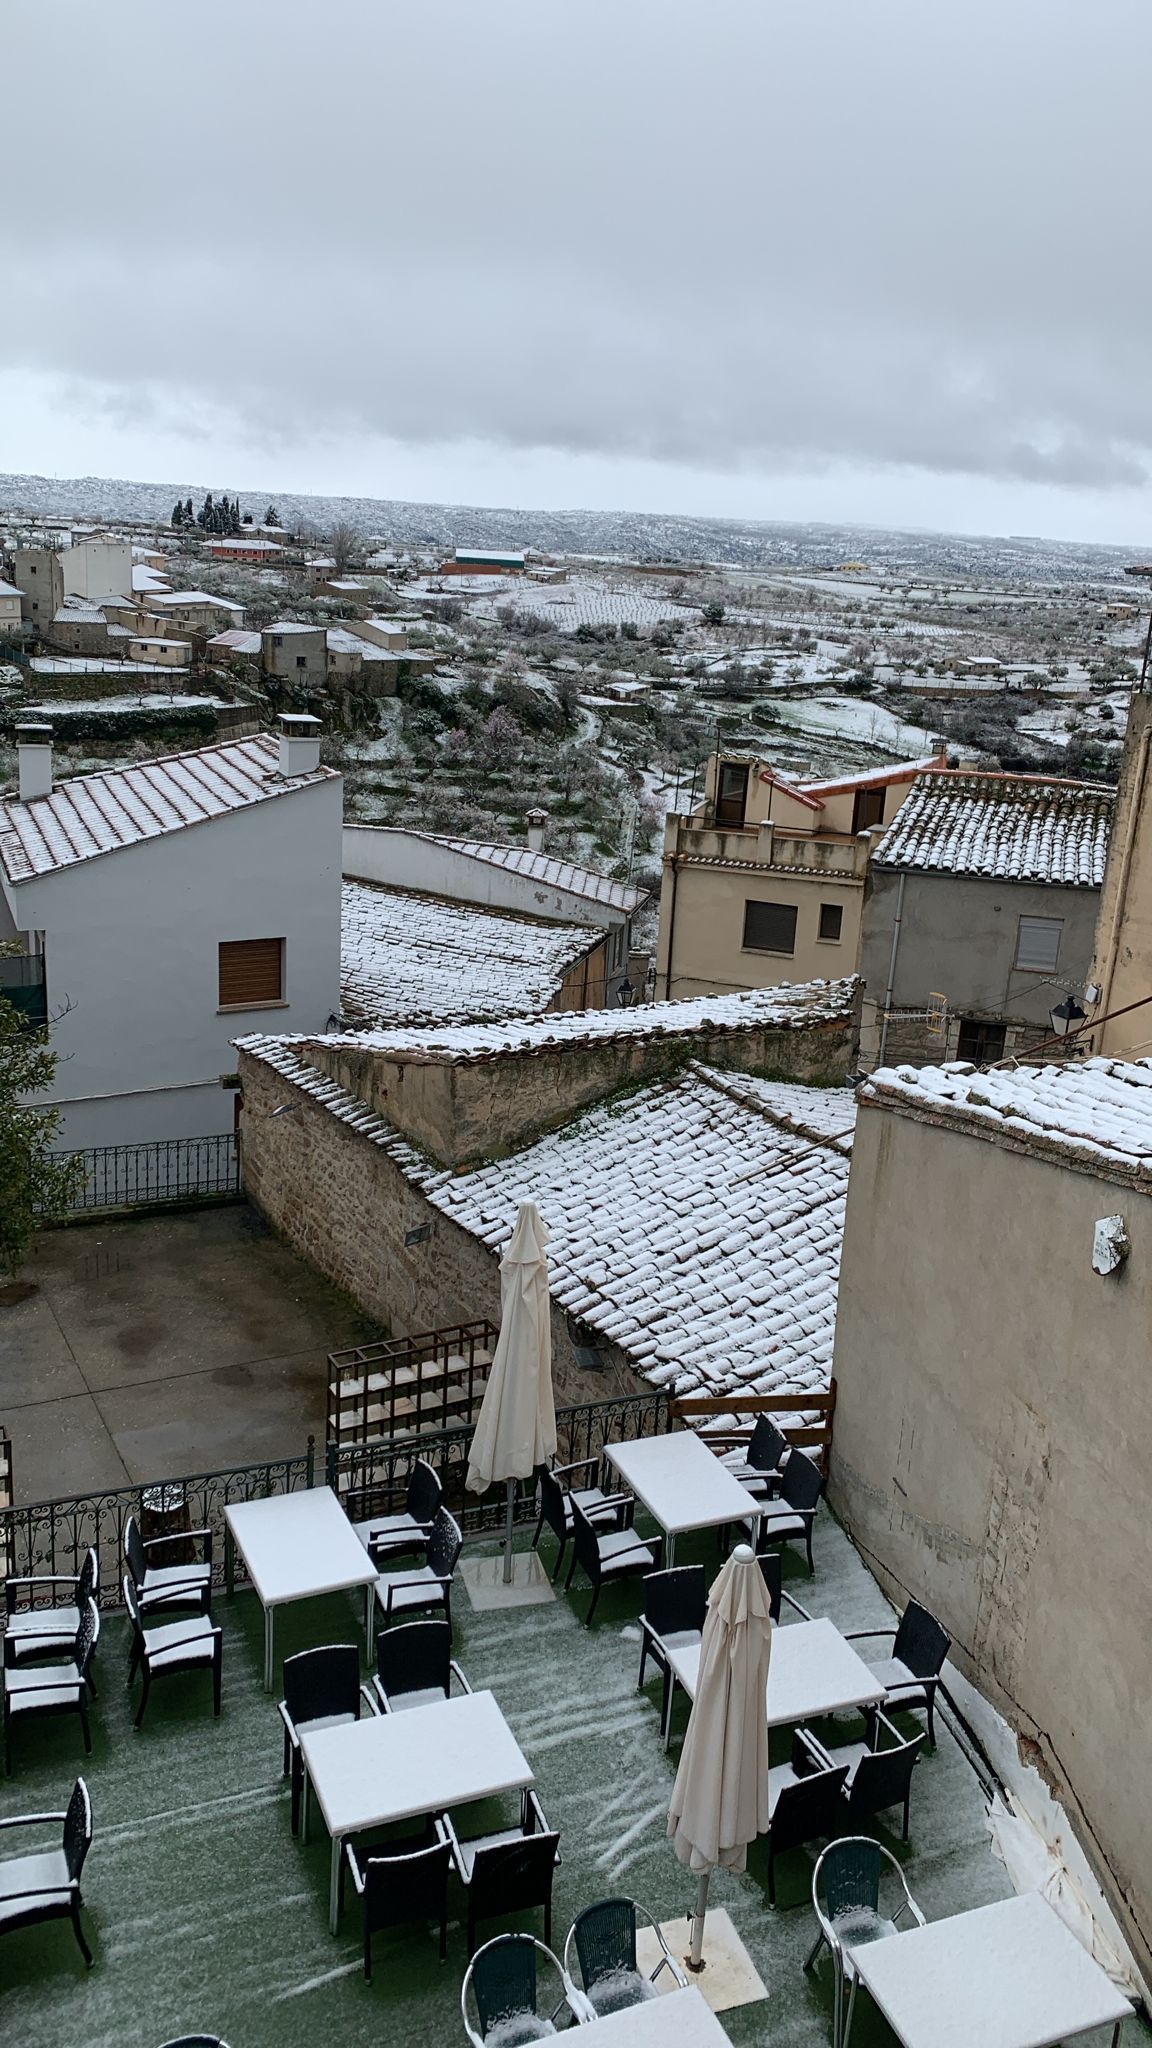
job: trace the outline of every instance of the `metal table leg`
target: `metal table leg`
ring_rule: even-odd
[[[671,1570],[675,1562],[675,1553],[676,1537],[675,1533],[669,1532],[666,1537],[665,1554],[665,1568]]]
[[[230,1526],[225,1522],[225,1576],[226,1594],[230,1599],[234,1593],[235,1565],[235,1548]]]
[[[264,1690],[270,1693],[273,1688],[274,1630],[274,1607],[268,1604],[265,1608],[265,1653]]]
[[[339,1873],[342,1844],[341,1837],[333,1836],[331,1846],[330,1885],[330,1915],[329,1924],[331,1934],[336,1935],[338,1931],[339,1919]]]

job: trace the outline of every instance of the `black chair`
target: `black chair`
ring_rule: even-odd
[[[425,1459],[417,1459],[413,1464],[406,1486],[404,1511],[352,1521],[373,1562],[383,1566],[389,1558],[421,1549],[426,1543],[437,1513],[442,1504],[443,1490],[439,1476]]]
[[[673,1685],[670,1652],[700,1643],[707,1607],[707,1579],[702,1565],[676,1567],[649,1574],[644,1581],[644,1606],[641,1618],[641,1652],[637,1690],[642,1689],[649,1657],[662,1675],[661,1731],[665,1747],[668,1743]]]
[[[450,1697],[453,1677],[465,1695],[473,1690],[457,1661],[452,1657],[452,1631],[449,1622],[433,1620],[404,1624],[381,1633],[376,1642],[377,1670],[372,1686],[378,1704],[385,1713],[424,1705]]]
[[[782,1474],[778,1499],[766,1502],[757,1524],[757,1543],[802,1541],[806,1547],[809,1574],[813,1573],[812,1539],[813,1525],[824,1483],[816,1465],[802,1451],[794,1450],[789,1457]]]
[[[67,1656],[73,1646],[85,1603],[96,1598],[99,1587],[99,1565],[96,1549],[88,1548],[77,1574],[8,1577],[4,1582],[6,1616],[4,1637],[5,1657],[13,1667],[45,1658]],[[35,1605],[37,1589],[66,1587],[72,1598],[64,1604]],[[90,1666],[87,1680],[91,1696],[96,1697],[95,1682]],[[18,1604],[23,1593],[30,1603],[22,1607]]]
[[[531,1546],[537,1549],[544,1526],[548,1526],[557,1539],[558,1549],[552,1577],[553,1583],[558,1579],[566,1548],[573,1531],[573,1503],[577,1502],[593,1525],[611,1526],[615,1518],[615,1509],[599,1484],[587,1484],[587,1475],[599,1475],[600,1457],[593,1457],[586,1460],[539,1470],[540,1511]],[[579,1486],[565,1484],[571,1474],[586,1474],[585,1484]]]
[[[843,1794],[847,1802],[847,1824],[854,1834],[860,1832],[861,1824],[894,1807],[902,1807],[902,1840],[909,1840],[910,1791],[913,1772],[926,1738],[920,1733],[905,1741],[881,1712],[872,1713],[871,1742],[820,1748],[832,1768],[845,1763],[849,1770]]]
[[[578,1962],[581,1987],[597,2018],[661,1995],[656,1981],[666,1968],[679,1988],[688,1988],[689,1979],[673,1957],[656,1920],[629,1898],[614,1898],[596,1903],[577,1916],[566,1940],[563,1959],[565,1971],[574,1978],[573,1951]],[[647,1975],[639,1968],[637,1958],[637,1926],[639,1913],[656,1936],[659,1953],[654,1969]]]
[[[819,1856],[812,1877],[812,1902],[820,1930],[805,1962],[805,1972],[813,1969],[823,1945],[828,1945],[834,1965],[834,2048],[848,2048],[858,1980],[853,1954],[854,1949],[895,1935],[906,1912],[917,1926],[925,1926],[925,1918],[909,1890],[903,1873],[893,1854],[869,1837],[846,1837],[832,1842]],[[844,1993],[850,1987],[846,2015]]]
[[[218,2036],[210,2036],[202,2034],[180,2036],[164,2044],[162,2048],[227,2048],[227,2044]]]
[[[735,1478],[749,1491],[766,1499],[772,1496],[781,1477],[790,1452],[788,1440],[770,1416],[760,1416],[757,1421],[745,1449],[725,1456],[722,1461]]]
[[[893,1642],[890,1659],[868,1666],[885,1688],[885,1707],[897,1711],[922,1708],[926,1710],[929,1743],[935,1749],[934,1706],[942,1668],[951,1646],[951,1640],[937,1619],[916,1601],[911,1599],[897,1628],[854,1631],[846,1639],[850,1641],[887,1638]]]
[[[152,1628],[145,1627],[133,1581],[127,1574],[123,1582],[124,1597],[133,1633],[127,1682],[130,1688],[139,1670],[142,1677],[141,1697],[133,1728],[140,1731],[153,1677],[197,1670],[212,1670],[214,1716],[219,1717],[221,1705],[222,1631],[206,1617],[190,1616]]]
[[[328,1645],[301,1652],[283,1660],[284,1697],[277,1707],[284,1727],[283,1775],[291,1775],[291,1830],[294,1835],[299,1831],[304,1772],[300,1735],[314,1729],[352,1723],[359,1719],[362,1702],[375,1714],[374,1700],[360,1680],[359,1650],[355,1645]]]
[[[371,1982],[371,1944],[373,1933],[423,1920],[438,1923],[440,1961],[445,1961],[447,1951],[448,1883],[453,1847],[443,1822],[434,1819],[424,1836],[396,1839],[378,1847],[356,1849],[351,1841],[344,1842],[344,1858],[362,1907],[365,1979]]]
[[[212,1576],[212,1531],[205,1528],[144,1540],[135,1516],[129,1515],[124,1526],[123,1541],[125,1566],[135,1588],[140,1614],[146,1618],[156,1612],[192,1611],[206,1615],[210,1608]],[[202,1560],[166,1565],[156,1561],[154,1555],[196,1541],[203,1545]]]
[[[443,1823],[451,1842],[454,1866],[467,1895],[467,1947],[469,1958],[474,1953],[477,1922],[543,1907],[545,1944],[551,1946],[552,1879],[559,1860],[559,1833],[550,1830],[535,1794],[529,1788],[522,1793],[520,1824],[516,1827],[460,1841],[447,1815]]]
[[[0,1830],[49,1826],[62,1826],[61,1846],[57,1849],[25,1853],[0,1861],[0,1933],[13,1931],[56,1918],[69,1918],[87,1967],[94,1961],[81,1924],[81,1875],[93,1834],[90,1800],[84,1779],[78,1777],[65,1812],[0,1818]]]
[[[425,1548],[424,1564],[414,1569],[384,1572],[376,1581],[373,1616],[380,1610],[386,1627],[397,1616],[440,1610],[450,1627],[451,1621],[451,1587],[463,1540],[458,1526],[449,1512],[441,1506],[435,1515]]]
[[[663,1537],[641,1540],[631,1526],[635,1503],[631,1494],[612,1497],[604,1504],[611,1505],[616,1526],[608,1531],[590,1521],[577,1501],[573,1500],[573,1555],[565,1582],[565,1591],[569,1590],[577,1565],[583,1570],[593,1588],[592,1599],[584,1621],[585,1627],[590,1627],[603,1585],[630,1577],[645,1576],[660,1568],[663,1552]]]
[[[848,1765],[830,1766],[822,1751],[803,1728],[794,1731],[791,1761],[769,1771],[768,1892],[770,1906],[776,1905],[775,1864],[777,1856],[817,1839],[833,1837],[842,1833],[845,1819],[842,1791],[848,1775]]]
[[[527,1934],[504,1934],[485,1944],[472,1958],[465,1973],[461,1993],[461,2013],[470,2048],[482,2048],[498,2037],[502,2048],[515,2048],[553,2036],[561,2010],[567,2006],[570,2019],[582,2024],[595,2016],[552,1950]],[[537,1959],[541,1956],[554,1972],[562,1987],[556,2005],[541,2011]],[[473,2026],[467,2004],[470,1990],[475,2001],[478,2027]]]
[[[3,1692],[5,1775],[11,1775],[11,1740],[15,1720],[74,1711],[80,1716],[85,1752],[91,1754],[91,1736],[88,1716],[89,1674],[99,1637],[99,1614],[91,1597],[85,1602],[68,1655],[59,1665],[13,1664],[7,1636],[4,1640]]]
[[[780,1551],[771,1551],[758,1554],[757,1559],[769,1596],[771,1618],[774,1624],[779,1622],[784,1602],[804,1621],[811,1621],[812,1615],[791,1594],[784,1590],[782,1582],[782,1556]]]

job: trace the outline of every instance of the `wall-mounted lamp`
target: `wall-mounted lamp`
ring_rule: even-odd
[[[1087,1013],[1070,991],[1061,1003],[1054,1006],[1050,1012],[1050,1022],[1053,1035],[1063,1037],[1074,1033],[1086,1019]]]

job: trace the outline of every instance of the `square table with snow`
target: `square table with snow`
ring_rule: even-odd
[[[768,1727],[792,1726],[840,1711],[881,1704],[886,1689],[830,1620],[822,1618],[773,1628],[766,1703]],[[694,1700],[700,1653],[699,1642],[668,1652],[672,1677]]]
[[[858,1976],[906,2048],[1050,2048],[1088,2030],[1112,2025],[1114,2048],[1131,2005],[1038,1892],[1020,1895],[853,1948],[852,1957]]]
[[[240,1552],[265,1613],[265,1689],[270,1692],[273,1684],[274,1610],[278,1605],[362,1586],[366,1588],[366,1630],[370,1623],[377,1569],[365,1550],[334,1492],[325,1486],[231,1505],[225,1508],[227,1582],[232,1584],[232,1546]]]
[[[605,1457],[667,1535],[664,1563],[670,1569],[674,1562],[676,1535],[689,1531],[746,1522],[761,1516],[762,1504],[733,1477],[693,1431],[682,1431],[605,1446]]]
[[[533,1785],[534,1777],[491,1691],[480,1691],[396,1713],[362,1717],[359,1721],[301,1733],[300,1741],[305,1773],[305,1831],[310,1791],[314,1793],[331,1836],[330,1927],[337,1932],[339,1867],[344,1838],[363,1830],[447,1811],[453,1807]]]
[[[695,1986],[679,1989],[610,2014],[581,2026],[575,2036],[583,2048],[663,2048],[729,2048],[729,2037]]]

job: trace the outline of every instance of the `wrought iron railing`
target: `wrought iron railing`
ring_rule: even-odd
[[[327,1441],[343,1444],[368,1442],[379,1437],[441,1431],[471,1425],[477,1417],[499,1333],[488,1320],[475,1320],[334,1352],[328,1356]]]
[[[68,1215],[236,1199],[242,1194],[238,1134],[230,1132],[195,1138],[172,1139],[132,1145],[87,1148],[53,1155],[59,1160],[80,1160],[84,1177],[65,1211]]]

